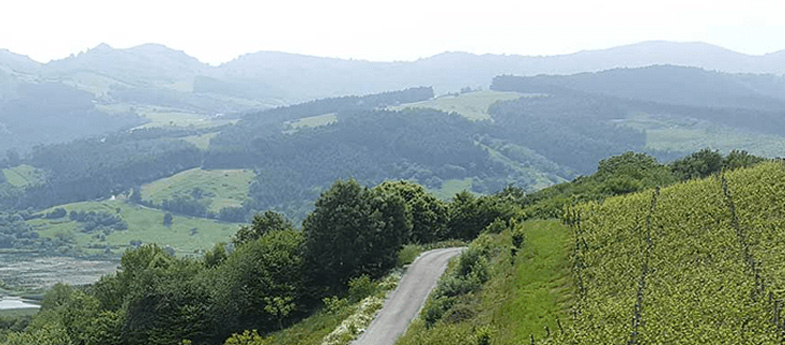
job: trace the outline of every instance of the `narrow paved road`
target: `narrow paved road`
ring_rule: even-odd
[[[449,259],[459,254],[464,248],[448,248],[428,251],[419,256],[411,265],[399,283],[398,287],[390,294],[376,318],[367,329],[352,345],[393,345],[397,339],[407,328],[410,322],[417,314],[426,300],[430,292],[435,286],[438,279],[446,269]]]

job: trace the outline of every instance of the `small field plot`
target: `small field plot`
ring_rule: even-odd
[[[248,197],[249,187],[255,175],[253,171],[245,169],[227,170],[204,170],[200,168],[187,170],[169,177],[155,181],[142,187],[142,199],[158,206],[162,201],[179,197],[189,197],[205,201],[208,205],[208,211],[217,212],[226,207],[240,207]]]
[[[321,115],[303,118],[298,119],[293,121],[289,121],[285,123],[285,128],[284,133],[290,134],[294,133],[303,128],[311,128],[329,125],[338,122],[338,119],[335,113],[330,113]]]
[[[170,226],[165,226],[163,221],[166,212],[160,210],[127,203],[121,200],[108,200],[100,202],[83,202],[57,206],[56,208],[64,208],[67,212],[76,211],[101,213],[120,217],[127,225],[127,230],[102,231],[86,230],[86,223],[72,220],[67,216],[56,219],[37,219],[28,221],[42,237],[61,238],[72,241],[87,254],[105,254],[107,250],[114,254],[120,254],[134,243],[157,243],[163,246],[168,245],[174,248],[175,252],[180,255],[192,254],[196,251],[209,249],[217,242],[228,241],[238,228],[240,224],[220,222],[210,219],[174,215]],[[44,211],[49,214],[55,208]]]
[[[726,153],[734,149],[743,148],[752,154],[770,157],[777,157],[782,155],[785,150],[785,137],[775,135],[755,133],[696,119],[674,119],[669,117],[644,114],[636,114],[627,119],[616,121],[622,125],[646,131],[646,149],[666,151],[694,152],[708,147]]]
[[[38,169],[32,166],[23,164],[12,168],[2,169],[2,173],[8,183],[16,187],[24,188],[25,187],[41,185],[46,182],[46,176],[43,170]]]
[[[476,121],[485,120],[490,120],[491,116],[488,112],[489,107],[496,102],[512,100],[524,97],[538,97],[543,95],[535,94],[528,94],[513,92],[485,91],[478,91],[474,92],[464,93],[457,96],[444,96],[434,99],[422,102],[405,104],[389,108],[392,110],[402,110],[408,108],[430,108],[450,113],[454,112],[468,119]]]

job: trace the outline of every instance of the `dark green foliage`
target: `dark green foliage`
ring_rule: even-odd
[[[0,212],[0,248],[11,248],[17,246],[24,246],[33,244],[33,241],[38,238],[38,234],[33,230],[31,226],[26,223],[22,214],[10,212]]]
[[[629,193],[659,186],[669,185],[678,181],[668,167],[657,162],[655,158],[643,153],[629,152],[600,161],[597,172],[590,176],[580,177],[571,182],[553,186],[525,196],[522,201],[526,217],[533,218],[561,218],[566,204],[591,200],[601,200],[610,196]]]
[[[358,302],[364,298],[372,294],[376,289],[376,284],[371,280],[369,276],[364,274],[358,277],[351,279],[348,284],[348,297],[351,302]]]
[[[422,314],[426,325],[429,328],[443,317],[456,303],[461,296],[474,292],[480,289],[489,278],[489,270],[488,257],[490,253],[484,246],[482,241],[474,241],[470,247],[465,250],[459,258],[457,265],[446,274],[440,278],[430,298],[424,307]]]
[[[734,150],[725,157],[718,152],[707,148],[675,161],[668,166],[678,178],[684,181],[697,178],[703,178],[720,172],[724,169],[730,170],[754,165],[765,160],[764,158],[751,155],[745,151],[740,151]]]
[[[317,295],[337,294],[343,291],[351,278],[366,274],[374,278],[378,277],[396,265],[398,252],[405,241],[412,225],[407,221],[405,201],[399,196],[370,189],[362,186],[355,180],[337,182],[316,201],[315,210],[302,222],[306,248],[305,258],[311,285],[325,288],[321,291],[316,291]]]
[[[167,227],[171,227],[173,221],[173,217],[171,213],[170,212],[166,212],[163,218],[163,225]]]
[[[546,97],[526,98],[494,104],[489,110],[496,124],[493,129],[494,136],[505,139],[512,143],[529,148],[546,157],[550,160],[580,173],[589,173],[594,169],[596,162],[609,156],[629,151],[641,151],[645,145],[645,135],[638,130],[613,124],[611,120],[626,117],[627,109],[616,101],[579,94],[568,93]]]
[[[105,231],[109,233],[115,230],[124,230],[128,229],[128,224],[120,216],[105,212],[96,212],[92,211],[88,212],[82,211],[72,211],[68,214],[70,220],[82,223],[84,232]]]
[[[765,158],[749,154],[747,151],[739,150],[732,150],[724,159],[723,168],[727,170],[732,170],[740,168],[750,167],[761,162],[765,161]]]
[[[257,240],[266,234],[275,231],[294,231],[294,226],[283,214],[268,210],[263,213],[254,215],[251,226],[241,226],[240,228],[233,238],[233,242],[237,247],[248,242]]]
[[[332,113],[352,112],[370,110],[398,104],[422,101],[433,98],[433,89],[426,87],[420,87],[363,96],[351,96],[321,99],[286,107],[277,108],[246,116],[237,126],[233,126],[222,132],[211,142],[221,146],[235,146],[240,140],[250,142],[261,134],[271,134],[270,129],[279,130],[282,122],[302,118]]]
[[[138,186],[134,186],[132,189],[128,199],[131,203],[137,204],[141,204],[142,202],[142,195],[141,188]]]
[[[210,268],[217,267],[225,261],[227,257],[227,247],[226,243],[221,242],[215,244],[212,250],[205,253],[204,259],[205,267]]]
[[[219,326],[219,335],[226,336],[243,329],[273,330],[280,323],[279,307],[300,308],[302,293],[303,260],[302,253],[303,234],[293,230],[281,230],[266,233],[260,238],[246,243],[236,249],[216,271],[214,291],[217,322]]]
[[[249,212],[250,210],[245,207],[225,207],[221,208],[217,216],[219,220],[227,222],[246,222],[248,218]]]
[[[706,177],[714,173],[720,172],[723,167],[723,156],[718,152],[707,148],[678,160],[670,164],[670,167],[674,174],[682,180],[686,180]]]
[[[411,230],[407,240],[412,243],[430,243],[446,238],[446,226],[448,214],[447,204],[427,192],[425,188],[418,184],[404,181],[387,181],[374,188],[385,193],[390,193],[399,196],[404,200],[409,220],[412,224]]]
[[[133,187],[157,179],[169,176],[177,172],[198,166],[201,162],[202,154],[200,150],[191,144],[178,139],[168,138],[146,139],[143,133],[120,133],[97,139],[84,139],[65,144],[37,147],[32,153],[29,163],[47,172],[47,181],[43,185],[26,188],[23,199],[17,201],[17,207],[30,207],[41,208],[78,201],[91,200],[124,193]]]
[[[177,195],[170,199],[163,200],[160,206],[161,209],[176,213],[199,217],[212,217],[213,215],[209,214],[205,203],[197,198],[190,197],[190,196]]]
[[[448,229],[448,238],[470,240],[478,236],[480,232],[497,219],[508,220],[516,216],[516,205],[508,199],[502,196],[485,196],[477,197],[467,191],[462,191],[455,196],[449,206]]]
[[[569,183],[560,184],[525,196],[521,201],[526,218],[559,218],[563,215],[565,205],[592,200],[602,200],[608,197],[635,192],[656,187],[666,186],[684,180],[703,177],[720,172],[724,169],[733,169],[752,166],[766,159],[751,155],[743,151],[733,151],[726,157],[715,151],[705,149],[667,165],[659,164],[656,159],[646,154],[629,152],[600,161],[597,171],[594,175],[579,177]]]
[[[785,135],[785,119],[780,115],[785,106],[785,99],[782,95],[785,87],[781,79],[760,75],[738,76],[707,71],[696,68],[672,66],[653,66],[641,68],[616,69],[595,73],[584,73],[567,76],[542,75],[533,77],[499,76],[493,79],[491,90],[547,93],[558,97],[579,95],[612,103],[621,109],[633,109],[645,113],[671,114],[686,118],[696,118],[763,133]]]

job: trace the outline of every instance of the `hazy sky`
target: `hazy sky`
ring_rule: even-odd
[[[548,55],[602,48],[648,40],[703,41],[750,54],[760,54],[785,49],[785,0],[535,0],[451,0],[316,0],[201,1],[143,0],[122,1],[106,0],[2,0],[0,15],[0,46],[42,61],[62,58],[105,42],[116,48],[124,48],[148,42],[160,43],[185,52],[205,62],[216,64],[249,52],[271,50],[325,56],[373,60],[410,60],[446,51],[467,51],[477,53],[503,53],[529,55]]]

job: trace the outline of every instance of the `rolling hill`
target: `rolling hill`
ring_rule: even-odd
[[[703,43],[644,42],[633,45],[554,56],[479,55],[457,52],[448,52],[414,61],[380,62],[326,58],[276,52],[260,52],[247,54],[218,66],[204,64],[182,52],[156,44],[146,44],[125,49],[117,49],[104,44],[75,55],[43,64],[5,50],[0,51],[0,133],[6,134],[0,144],[0,152],[12,148],[26,152],[35,145],[62,142],[129,128],[148,122],[153,126],[169,125],[198,126],[229,114],[250,112],[328,97],[375,93],[421,85],[432,86],[437,94],[451,93],[467,87],[485,89],[496,75],[574,74],[626,67],[630,68],[664,64],[699,67],[707,70],[737,73],[767,73],[781,75],[785,72],[785,56],[782,52],[756,56],[746,55]],[[84,91],[97,106],[95,110],[86,108],[71,112],[58,108],[49,108],[45,114],[24,123],[14,122],[21,105],[36,104],[33,100],[58,95],[36,93],[34,99],[26,96],[28,89],[53,88]],[[748,84],[782,84],[773,76],[767,81],[749,76]],[[27,128],[33,122],[42,126],[38,132]],[[72,121],[80,126],[57,130]],[[748,104],[754,104],[761,99],[748,99]],[[782,92],[766,94],[773,98]],[[677,88],[673,88],[674,96],[678,96]]]

